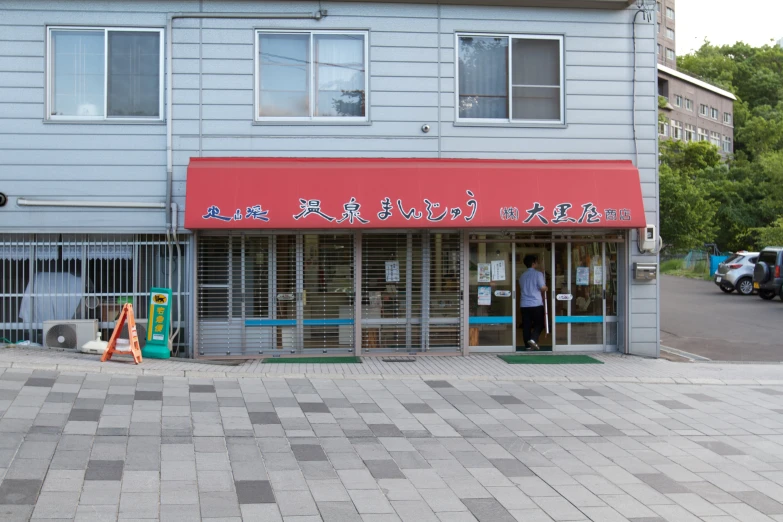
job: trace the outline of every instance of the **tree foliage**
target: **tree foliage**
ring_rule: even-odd
[[[678,69],[736,94],[738,99],[734,104],[733,116],[734,132],[734,156],[722,163],[717,148],[707,142],[662,141],[660,147],[660,176],[661,234],[669,249],[688,249],[707,242],[716,242],[723,249],[735,250],[764,247],[769,244],[783,244],[783,107],[783,49],[776,46],[753,47],[741,42],[732,45],[714,46],[707,42],[693,54],[678,58]],[[686,217],[700,220],[699,224],[689,225],[683,221]]]

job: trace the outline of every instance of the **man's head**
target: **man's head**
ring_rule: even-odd
[[[531,268],[535,265],[537,264],[538,258],[535,254],[529,254],[524,257],[524,258],[523,262],[527,268]]]

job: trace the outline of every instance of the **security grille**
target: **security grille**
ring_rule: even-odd
[[[459,233],[434,233],[429,233],[429,260],[427,332],[428,336],[427,351],[449,351],[458,350],[461,344],[462,286],[462,241]]]
[[[423,296],[422,292],[423,270],[422,244],[423,238],[422,233],[374,233],[362,235],[362,346],[365,351],[403,351],[407,352],[420,351],[424,346],[422,334],[422,310]]]
[[[149,292],[152,287],[169,287],[170,279],[173,292],[172,325],[178,331],[174,345],[175,351],[186,351],[188,344],[189,276],[189,236],[180,236],[170,246],[164,235],[129,234],[124,235],[46,234],[1,234],[0,240],[0,342],[14,343],[25,341],[43,344],[42,333],[43,321],[62,321],[97,318],[103,339],[108,339],[123,305],[131,302],[136,317],[142,325],[147,319]]]
[[[353,234],[296,234],[263,236],[250,233],[238,232],[222,236],[203,235],[198,240],[198,352],[204,356],[241,356],[335,352],[349,352],[353,350],[354,298],[353,262],[354,253]]]
[[[440,233],[421,232],[417,233],[362,234],[362,345],[365,353],[384,352],[459,351],[461,336],[461,241],[459,233]]]

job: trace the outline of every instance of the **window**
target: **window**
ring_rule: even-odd
[[[674,121],[672,121],[672,138],[679,140],[682,139],[682,134],[683,126],[682,122]]]
[[[712,119],[718,120],[719,118],[719,110],[715,108],[711,108],[711,115]]]
[[[698,128],[698,141],[708,141],[709,137],[706,129]]]
[[[709,108],[708,106],[704,104],[700,104],[700,115],[705,116],[709,116]]]
[[[685,106],[686,110],[691,111],[693,110],[693,101],[687,98],[685,98]]]
[[[732,122],[732,114],[730,113],[724,112],[724,115],[723,120],[725,124],[731,124]]]
[[[657,2],[657,11],[660,12],[661,10],[661,2]]]
[[[668,130],[669,126],[668,122],[664,121],[660,121],[662,122],[659,122],[659,135],[665,137],[669,135],[669,131]]]
[[[673,61],[677,58],[676,57],[674,50],[667,48],[666,51],[666,59],[669,60]]]
[[[674,10],[671,8],[667,7],[666,10],[666,17],[672,20],[676,19],[675,18]]]
[[[256,119],[260,121],[366,121],[368,84],[367,65],[367,34],[363,32],[277,32],[257,31]]]
[[[659,57],[662,53],[662,46],[661,44],[657,44],[657,54]]]
[[[723,148],[722,150],[727,153],[731,153],[732,151],[732,140],[729,136],[724,136],[723,141]]]
[[[719,148],[721,147],[721,137],[720,133],[711,130],[710,135],[710,142],[714,145]]]
[[[562,68],[563,38],[558,36],[541,36],[535,35],[510,36],[458,35],[458,64],[457,120],[482,120],[490,122],[501,122],[564,123],[563,76]]]
[[[163,33],[162,29],[62,27],[49,27],[48,32],[48,75],[47,118],[51,120],[119,120],[137,119],[162,120],[163,104]]]
[[[675,106],[678,107],[682,107],[683,98],[679,95],[675,95]]]
[[[673,40],[675,39],[675,33],[672,29],[667,27],[666,30],[666,37]]]
[[[684,129],[684,141],[690,142],[695,141],[696,134],[695,129],[693,125],[685,124]]]

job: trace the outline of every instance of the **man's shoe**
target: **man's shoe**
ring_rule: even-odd
[[[535,341],[531,340],[529,340],[528,343],[527,343],[531,350],[538,350],[540,349],[538,345]]]

